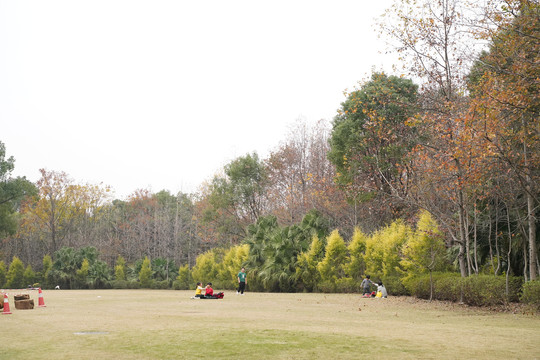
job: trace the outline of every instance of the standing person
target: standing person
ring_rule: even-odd
[[[244,293],[246,282],[246,276],[245,269],[243,266],[238,274],[238,280],[239,286],[237,290],[237,294],[241,293],[241,295],[244,295]]]
[[[366,275],[364,279],[361,284],[361,286],[363,289],[363,296],[366,296],[366,294],[370,294],[371,292],[370,290],[372,282],[370,279],[370,275]]]

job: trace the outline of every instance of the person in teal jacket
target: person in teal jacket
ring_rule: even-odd
[[[245,269],[243,266],[241,270],[238,274],[238,281],[239,285],[237,290],[237,294],[239,294],[244,295],[244,292],[246,284],[246,276]]]

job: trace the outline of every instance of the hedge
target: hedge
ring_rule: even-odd
[[[527,282],[523,285],[523,290],[522,294],[520,298],[521,302],[529,305],[538,310],[540,310],[540,280],[531,281]]]
[[[509,277],[509,296],[506,295],[506,276],[478,275],[474,275],[463,279],[459,274],[453,273],[433,273],[433,299],[457,302],[462,301],[466,304],[476,306],[483,306],[504,305],[509,303],[518,301],[520,289],[523,282],[522,278],[516,277]],[[430,295],[430,279],[428,274],[411,278],[406,280],[404,284],[407,289],[414,296],[425,299],[429,299]]]
[[[383,277],[382,281],[389,295],[394,296],[406,296],[411,294],[403,284],[400,278],[396,277],[388,276],[387,277]]]

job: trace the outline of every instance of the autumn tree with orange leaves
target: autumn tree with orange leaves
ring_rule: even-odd
[[[524,213],[526,231],[522,235],[528,239],[528,259],[530,280],[534,280],[538,274],[537,264],[538,254],[536,239],[537,208],[540,203],[538,195],[540,188],[540,130],[539,126],[540,98],[538,94],[540,87],[540,6],[537,1],[517,0],[507,0],[499,7],[492,7],[487,14],[495,26],[486,29],[479,35],[490,40],[489,51],[484,53],[478,60],[471,77],[471,101],[468,119],[469,124],[476,132],[477,143],[482,147],[484,153],[496,160],[498,174],[508,174],[507,180],[520,187],[515,198],[522,199],[521,206]]]
[[[422,138],[410,155],[413,160],[407,176],[410,182],[410,192],[407,199],[410,203],[430,211],[442,224],[450,238],[450,244],[457,243],[459,248],[457,257],[462,277],[470,274],[467,258],[469,241],[468,210],[473,202],[474,186],[471,180],[477,178],[473,174],[476,168],[474,156],[470,151],[466,138],[469,134],[465,128],[463,122],[467,106],[467,99],[464,95],[465,85],[465,77],[468,71],[468,66],[474,59],[474,35],[469,25],[472,18],[477,16],[472,3],[465,0],[452,0],[422,1],[398,0],[381,21],[382,32],[389,40],[392,46],[400,55],[403,70],[412,77],[420,80],[419,112],[417,118],[408,122],[418,128]]]
[[[52,254],[63,246],[72,246],[78,231],[73,232],[74,228],[80,231],[81,222],[95,220],[101,208],[107,202],[109,187],[98,185],[80,185],[75,183],[66,173],[41,169],[41,177],[37,182],[39,199],[35,202],[26,202],[21,211],[23,219],[21,226],[20,236],[29,237],[46,245],[46,253]]]

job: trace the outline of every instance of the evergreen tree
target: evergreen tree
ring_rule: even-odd
[[[9,268],[7,275],[7,279],[6,286],[8,288],[20,288],[25,287],[23,280],[24,276],[24,270],[25,272],[24,266],[21,260],[16,256],[14,256]]]
[[[141,269],[139,273],[139,278],[140,284],[142,288],[151,288],[153,280],[152,279],[152,274],[151,263],[147,256],[143,261]]]
[[[367,236],[357,227],[356,227],[353,234],[352,239],[348,247],[349,255],[348,261],[346,265],[346,271],[347,275],[357,281],[361,281],[365,272],[366,268],[365,261],[365,256]]]
[[[75,280],[76,278],[76,286],[79,288],[84,288],[87,286],[88,280],[89,269],[90,267],[88,259],[84,258],[81,265],[80,270],[79,268],[76,272]]]
[[[115,267],[115,280],[126,280],[125,267],[125,260],[122,256],[118,256]]]
[[[401,264],[406,275],[404,281],[420,274],[430,273],[430,301],[433,296],[433,282],[432,275],[433,271],[444,270],[446,263],[446,249],[442,232],[439,230],[438,225],[429,212],[423,210],[420,214],[415,231],[411,233],[402,249],[402,257]]]
[[[53,266],[53,262],[51,256],[47,254],[43,258],[43,271],[42,269],[41,276],[42,286],[50,286],[48,279],[49,277],[50,270],[51,270]]]
[[[303,290],[308,292],[315,291],[320,280],[320,275],[318,271],[317,266],[324,256],[324,244],[317,235],[314,235],[309,249],[307,252],[303,252],[298,256],[298,260],[296,268],[296,279],[300,287],[303,287]]]
[[[192,285],[193,280],[192,279],[191,272],[187,263],[186,265],[182,266],[180,266],[178,271],[178,275],[175,282],[175,289],[184,290],[190,289]]]
[[[332,286],[337,283],[337,280],[343,278],[345,274],[344,266],[347,255],[347,248],[345,243],[338,230],[334,230],[328,238],[324,259],[319,263],[317,267],[320,274],[322,283],[326,285],[325,287]]]
[[[31,266],[32,265],[28,265],[25,270],[23,274],[23,284],[26,284],[30,286],[34,286],[32,285],[34,284],[36,279],[36,275]]]
[[[6,266],[4,262],[2,261],[0,261],[0,288],[3,288],[6,282],[7,274]]]

